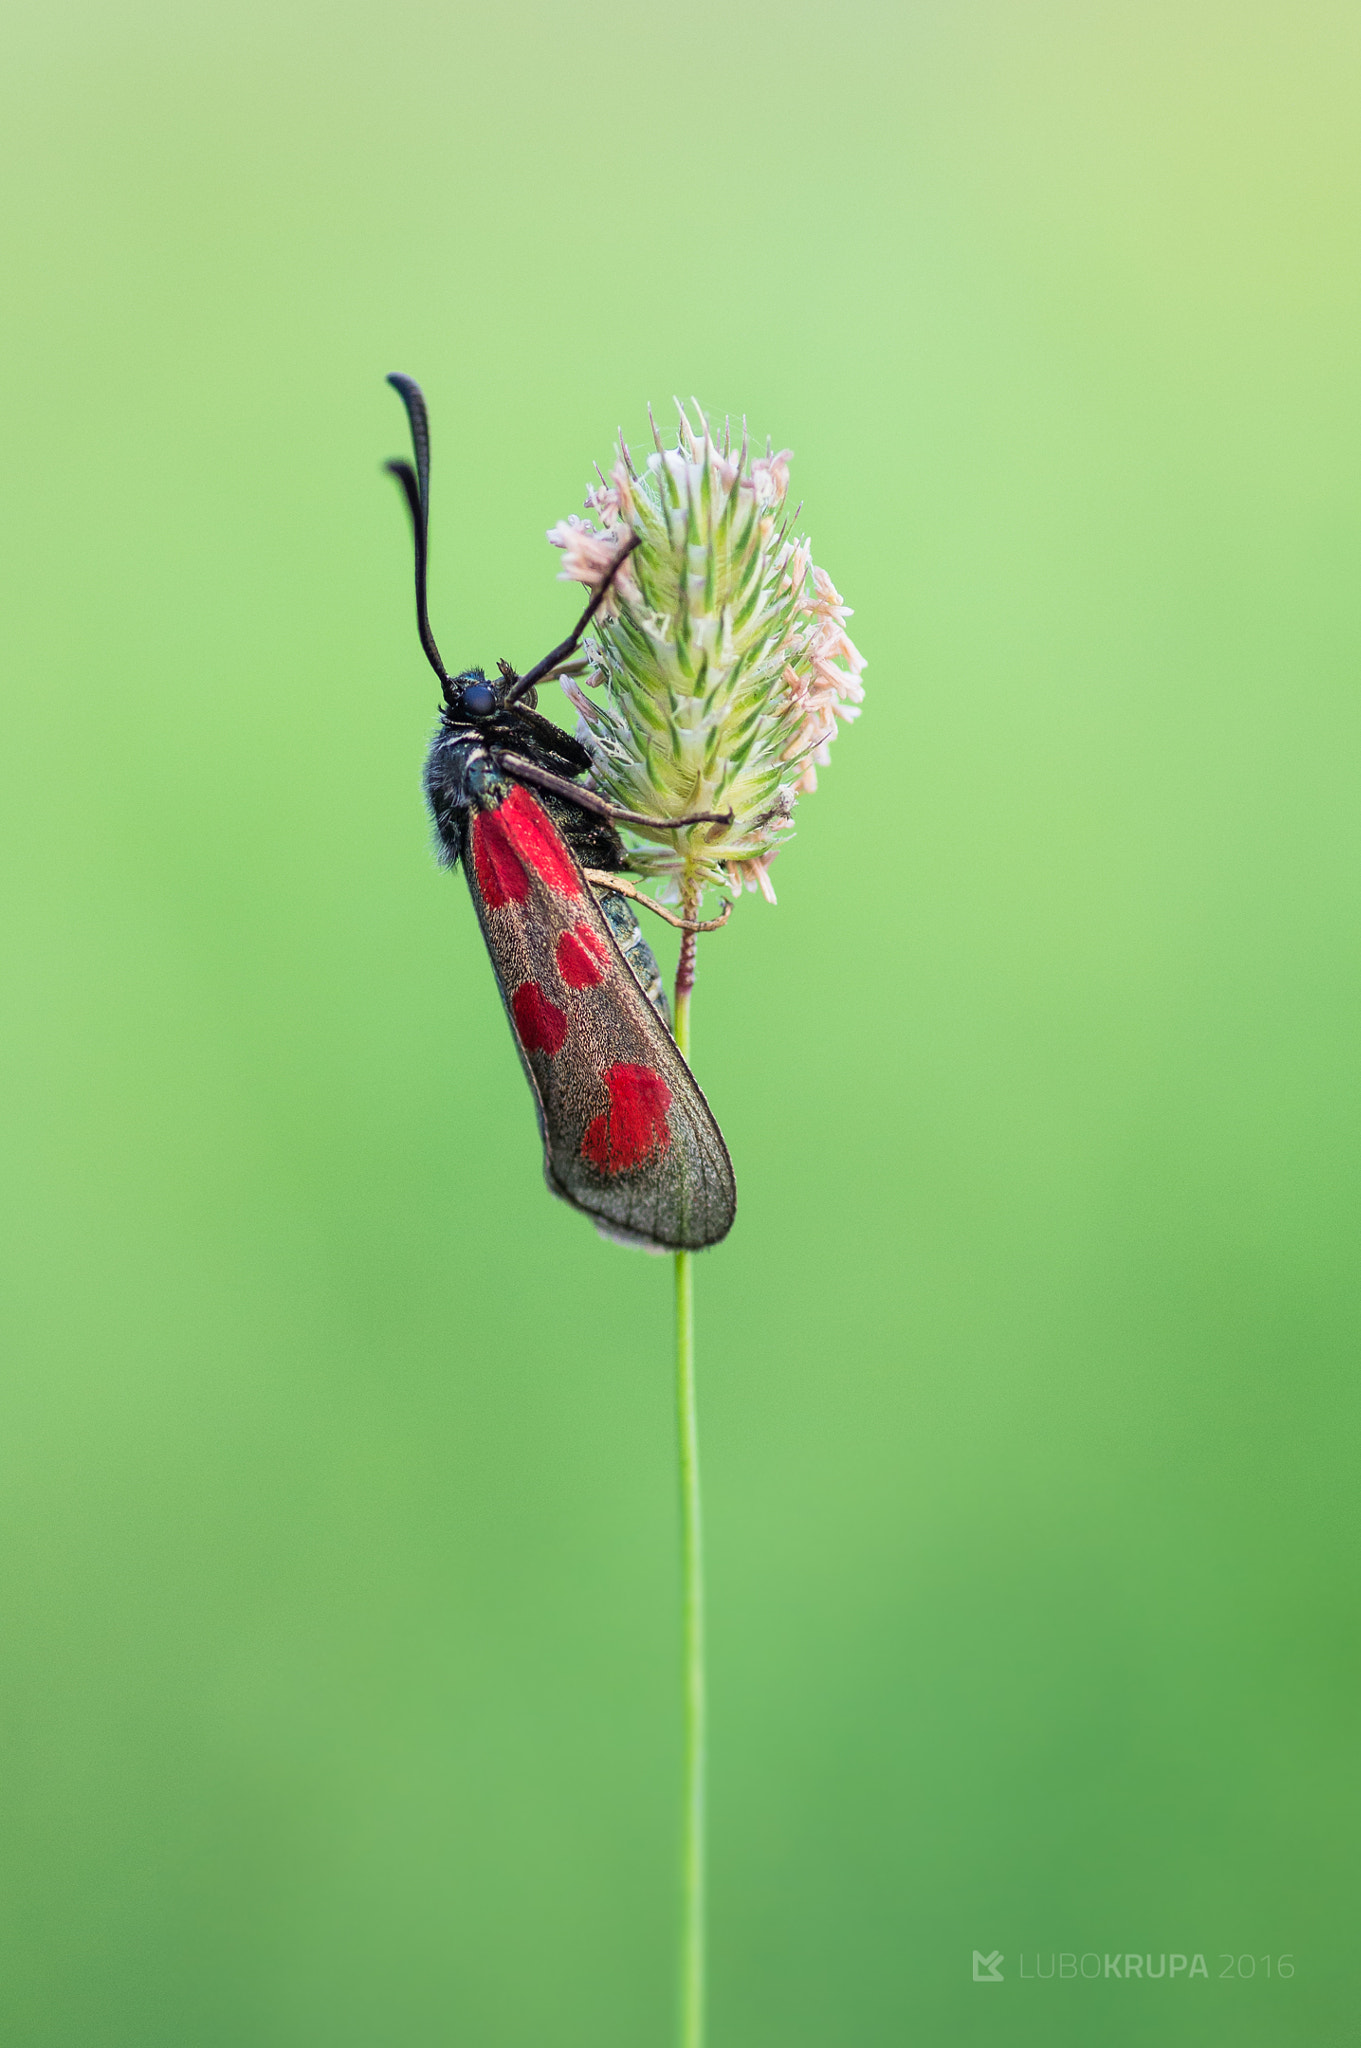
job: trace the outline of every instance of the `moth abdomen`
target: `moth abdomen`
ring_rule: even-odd
[[[637,917],[628,901],[616,892],[601,889],[596,893],[599,905],[626,962],[645,995],[667,1029],[671,1029],[670,1010],[660,970]]]

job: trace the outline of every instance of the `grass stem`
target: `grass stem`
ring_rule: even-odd
[[[705,1952],[705,1805],[706,1709],[701,1506],[695,1378],[692,1253],[675,1254],[676,1380],[681,1526],[683,1742],[679,1967],[679,2048],[702,2048],[704,2036]],[[677,972],[674,1007],[676,1043],[687,1059],[690,1047],[690,1008],[694,977],[694,934],[686,933]]]

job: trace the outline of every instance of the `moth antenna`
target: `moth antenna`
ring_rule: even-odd
[[[617,550],[614,559],[569,636],[521,678],[504,700],[507,709],[572,657],[585,631],[607,596],[618,574],[633,551],[641,545],[641,535],[632,532]]]
[[[415,558],[415,582],[418,631],[425,656],[445,687],[446,697],[451,682],[429,624],[427,598],[427,578],[430,450],[428,416],[423,394],[415,379],[396,372],[386,378],[402,399],[408,416],[416,464],[414,473],[410,464],[396,459],[384,465],[401,485],[412,521]]]

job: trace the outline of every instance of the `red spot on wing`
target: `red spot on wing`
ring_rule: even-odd
[[[478,883],[488,907],[499,908],[511,902],[522,903],[528,898],[530,885],[528,875],[511,842],[502,817],[507,805],[503,804],[496,810],[478,813],[473,822],[472,833],[474,866]]]
[[[565,897],[579,897],[582,892],[581,879],[564,841],[545,810],[523,786],[517,783],[492,815],[500,825],[505,838],[520,862],[537,874],[550,890]]]
[[[510,1006],[518,1034],[527,1051],[541,1051],[551,1056],[559,1052],[568,1037],[568,1023],[565,1014],[546,997],[536,981],[522,983],[512,994]]]
[[[581,1155],[602,1172],[612,1175],[629,1170],[655,1152],[664,1153],[672,1140],[666,1117],[672,1094],[662,1075],[645,1066],[620,1063],[607,1068],[602,1076],[609,1093],[609,1109],[590,1123],[582,1140]]]
[[[555,954],[558,970],[565,985],[575,990],[585,989],[603,981],[608,970],[609,950],[606,941],[587,923],[581,922],[559,936]]]

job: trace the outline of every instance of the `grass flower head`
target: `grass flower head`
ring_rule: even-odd
[[[682,406],[677,446],[667,450],[653,424],[656,449],[638,469],[621,434],[614,471],[587,494],[587,517],[561,521],[547,536],[564,554],[561,578],[596,586],[631,532],[640,543],[615,582],[586,646],[593,673],[563,683],[579,714],[579,736],[592,755],[594,787],[624,808],[666,817],[732,809],[733,823],[638,834],[630,864],[667,898],[696,906],[708,887],[758,889],[773,904],[769,866],[791,833],[796,798],[812,788],[841,722],[859,716],[864,662],[845,631],[848,610],[826,572],[814,565],[808,542],[790,534],[788,450],[751,458],[745,434],[735,455],[726,429],[720,446],[701,412],[694,427]]]

